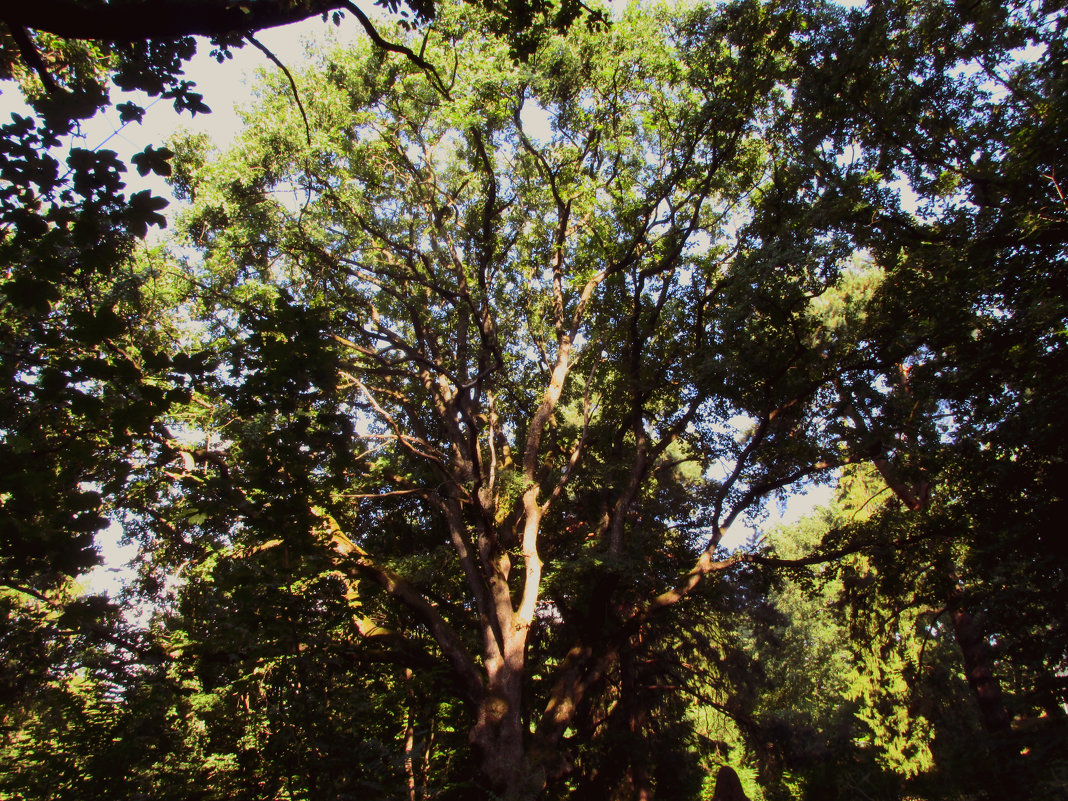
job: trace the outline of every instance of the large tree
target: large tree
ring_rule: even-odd
[[[290,560],[320,558],[354,587],[377,583],[402,618],[418,622],[449,669],[452,689],[471,709],[470,739],[485,784],[512,797],[530,796],[569,771],[568,731],[598,708],[589,694],[602,692],[657,613],[682,601],[717,564],[714,554],[724,529],[762,497],[838,460],[835,438],[820,433],[833,406],[834,382],[870,382],[878,364],[844,337],[824,338],[809,301],[836,281],[850,243],[825,239],[803,218],[790,220],[792,243],[774,241],[746,219],[776,200],[772,122],[781,111],[795,14],[749,3],[722,13],[701,9],[677,28],[653,14],[630,17],[609,37],[583,32],[551,41],[525,68],[512,63],[505,44],[480,32],[477,16],[441,18],[425,52],[454,64],[448,102],[424,76],[362,52],[334,54],[321,66],[318,90],[306,103],[312,141],[284,94],[269,93],[241,148],[211,164],[180,163],[178,185],[194,203],[181,225],[204,255],[188,265],[196,280],[195,307],[218,366],[197,381],[197,400],[212,416],[197,420],[205,456],[193,456],[177,497],[169,469],[144,476],[146,501],[198,547],[284,548]],[[396,646],[418,655],[428,644],[396,633],[387,635]],[[649,783],[635,755],[629,782]],[[547,132],[527,129],[532,114],[547,118]],[[158,447],[179,449],[174,430]],[[829,371],[827,348],[839,350]]]
[[[821,184],[788,119],[799,110],[787,90],[805,25],[838,12],[743,4],[716,11],[701,8],[675,24],[650,14],[630,17],[608,37],[581,32],[549,42],[522,68],[472,15],[441,18],[423,52],[449,76],[449,101],[425,75],[360,52],[329,56],[307,105],[311,137],[284,93],[268,93],[240,148],[211,164],[191,152],[180,164],[177,185],[194,203],[182,226],[203,256],[187,264],[196,284],[187,312],[201,321],[213,368],[196,379],[198,445],[175,492],[173,468],[143,474],[144,505],[167,518],[176,538],[197,548],[282,549],[286,560],[321,559],[357,592],[370,581],[390,600],[389,626],[361,624],[365,636],[385,638],[414,662],[429,647],[448,666],[451,690],[470,708],[470,740],[484,785],[509,797],[532,796],[573,769],[574,730],[596,728],[581,716],[605,714],[640,733],[649,711],[626,693],[607,704],[597,701],[633,681],[633,653],[658,617],[687,598],[705,577],[732,564],[715,556],[724,529],[770,494],[852,457],[853,445],[840,424],[848,400],[887,379],[917,346],[887,331],[872,341],[855,320],[832,318],[817,299],[832,294],[851,309],[856,288],[840,279],[857,245],[850,230],[859,216],[896,210],[862,203],[863,175],[838,171],[849,193]],[[653,785],[649,767],[632,748],[623,780],[644,793]],[[179,458],[181,432],[171,428],[150,465]],[[399,635],[415,622],[430,641]],[[545,116],[548,131],[530,130],[531,114]]]
[[[169,336],[151,328],[152,308],[167,294],[157,295],[131,257],[150,226],[166,226],[165,199],[128,189],[125,172],[170,174],[170,151],[151,143],[127,165],[111,149],[71,146],[68,138],[83,120],[116,102],[122,124],[139,121],[144,114],[136,90],[171,100],[176,110],[196,114],[210,111],[182,69],[197,47],[193,34],[207,34],[219,60],[249,42],[286,69],[255,37],[258,30],[312,16],[355,19],[378,46],[429,70],[413,50],[383,40],[365,13],[351,3],[59,3],[40,6],[14,5],[0,10],[0,72],[5,92],[21,90],[31,110],[0,125],[0,348],[4,381],[0,404],[0,516],[6,532],[0,551],[0,580],[10,593],[5,599],[7,642],[16,644],[47,630],[52,638],[90,634],[133,655],[147,653],[137,637],[119,636],[106,603],[80,604],[69,583],[99,561],[93,538],[106,524],[104,498],[122,487],[138,442],[181,391],[168,396],[156,374],[168,360]],[[547,31],[565,28],[580,15],[597,24],[602,16],[580,4],[561,8],[538,4],[515,4],[511,12],[489,11],[519,58]],[[424,24],[434,15],[433,3],[387,6],[411,25]],[[47,676],[46,664],[27,665],[14,655],[8,664]],[[64,626],[40,628],[41,615],[62,619]],[[28,676],[11,675],[10,683],[26,688]]]

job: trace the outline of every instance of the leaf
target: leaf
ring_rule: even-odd
[[[3,286],[3,293],[12,304],[28,309],[39,311],[47,311],[50,307],[52,302],[58,300],[61,294],[57,286],[50,282],[24,275],[20,275],[13,280],[6,282]]]
[[[139,174],[145,176],[151,173],[166,177],[172,175],[172,167],[169,161],[175,154],[167,148],[155,148],[149,145],[141,152],[134,155],[131,159],[132,163],[136,166]]]
[[[167,200],[151,194],[150,190],[141,190],[130,197],[127,218],[131,231],[141,238],[145,237],[149,225],[155,225],[161,228],[165,228],[167,224],[166,217],[158,212],[169,205]]]
[[[115,105],[120,114],[120,121],[125,124],[131,122],[142,122],[145,113],[145,109],[136,103],[130,102],[126,102]]]

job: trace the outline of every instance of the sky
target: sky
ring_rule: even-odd
[[[259,71],[275,72],[279,69],[258,49],[249,45],[234,52],[234,58],[220,64],[211,57],[207,40],[199,40],[197,54],[186,66],[185,73],[212,110],[210,114],[177,114],[169,101],[113,91],[113,103],[132,99],[147,110],[141,123],[120,124],[115,108],[81,124],[80,133],[63,146],[113,150],[125,161],[148,145],[161,146],[179,129],[207,133],[220,151],[234,141],[242,126],[240,111],[255,102],[251,90]],[[259,32],[255,37],[295,74],[306,62],[310,43],[323,40],[324,32],[339,44],[363,41],[366,35],[355,19],[347,17],[338,28],[315,17],[304,22]],[[122,541],[122,528],[114,523],[97,537],[104,562],[85,579],[86,591],[116,593],[132,572],[125,566],[136,554],[136,546]],[[793,493],[781,503],[770,501],[758,526],[763,530],[796,522],[817,507],[830,502],[833,491],[829,486],[817,486]],[[158,176],[141,177],[132,168],[125,176],[129,193],[147,188],[170,200],[169,186]],[[13,84],[0,81],[0,119],[7,119],[9,113],[29,113]],[[727,531],[722,544],[729,549],[738,548],[753,536],[755,530],[741,518]],[[525,108],[524,126],[536,140],[545,121],[536,108]],[[381,19],[383,12],[366,1],[358,4],[374,19]],[[156,239],[165,234],[153,228],[149,238]],[[166,213],[170,216],[178,209],[173,201]]]

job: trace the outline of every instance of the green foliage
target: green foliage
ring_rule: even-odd
[[[388,31],[419,56],[398,60],[365,46],[328,52],[295,83],[268,80],[236,148],[221,156],[191,136],[135,156],[137,171],[169,176],[183,201],[174,244],[151,251],[136,242],[165,221],[162,198],[126,194],[116,154],[72,149],[64,167],[50,149],[93,106],[104,74],[204,110],[177,72],[191,42],[82,46],[34,35],[69,65],[57,74],[80,98],[43,91],[37,120],[15,118],[4,128],[0,216],[2,369],[0,483],[4,743],[0,787],[25,796],[264,798],[701,796],[717,764],[737,765],[752,796],[955,798],[1022,787],[1035,798],[1063,788],[1064,624],[1049,601],[1062,591],[1064,303],[1063,18],[1040,5],[879,3],[851,11],[819,3],[739,2],[718,7],[631,9],[609,29],[570,27],[584,6],[412,6],[429,25]],[[725,529],[790,487],[839,469],[838,504],[789,532],[730,556],[717,549]],[[79,597],[71,582],[96,562],[92,538],[113,517],[139,550],[126,608],[144,604],[141,630],[104,599]]]
[[[1055,786],[1063,757],[1045,745],[1035,747],[1063,725],[1056,717],[1021,715],[1011,734],[992,735],[985,730],[960,654],[966,646],[946,604],[949,568],[937,560],[958,557],[969,536],[958,531],[949,540],[936,505],[922,517],[904,515],[893,494],[874,471],[853,469],[842,475],[837,502],[789,530],[778,531],[770,543],[777,557],[803,560],[844,542],[868,543],[861,552],[827,566],[801,569],[775,588],[768,599],[775,609],[771,625],[758,627],[748,647],[755,654],[767,685],[760,690],[756,718],[778,737],[776,766],[784,773],[770,787],[792,779],[805,787],[803,797],[847,798],[860,791],[872,797],[897,798],[904,794],[925,798],[981,797],[990,788],[1030,787],[1040,795],[1044,786]],[[1001,680],[1006,704],[1021,710],[1033,688],[1015,684],[1009,677],[1023,665],[1000,649],[989,652],[990,666]],[[905,550],[913,556],[904,561],[900,551],[879,546],[884,537],[905,534],[924,546]],[[984,623],[994,619],[975,606]],[[1015,576],[1005,590],[1022,582]]]

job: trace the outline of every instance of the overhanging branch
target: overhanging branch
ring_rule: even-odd
[[[245,38],[254,46],[258,49],[282,71],[290,83],[294,98],[300,112],[305,129],[307,142],[311,146],[311,134],[309,122],[297,88],[296,83],[290,71],[280,59],[268,48],[260,42],[250,33]]]
[[[73,39],[87,39],[114,42],[130,42],[148,39],[173,39],[189,35],[218,36],[246,33],[289,24],[348,6],[345,0],[259,0],[255,2],[226,0],[132,0],[128,2],[79,2],[75,0],[34,0],[30,2],[9,2],[0,15],[9,24]]]

